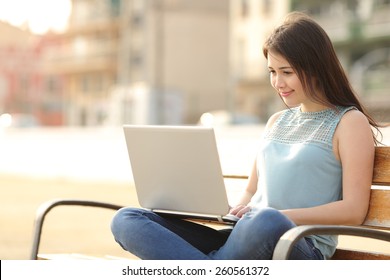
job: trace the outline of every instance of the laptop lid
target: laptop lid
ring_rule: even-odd
[[[212,128],[196,126],[152,126],[124,125],[125,137],[139,203],[143,207],[148,209],[178,212],[195,213],[207,215],[223,216],[227,214],[229,210],[228,201],[216,143],[215,134]]]

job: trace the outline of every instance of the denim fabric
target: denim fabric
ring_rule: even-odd
[[[162,259],[183,260],[236,259],[271,259],[276,243],[285,232],[296,225],[277,210],[270,208],[266,208],[258,210],[254,209],[243,216],[233,228],[218,230],[199,224],[175,218],[162,216],[147,210],[135,208],[123,208],[117,212],[112,222],[111,227],[115,240],[121,245],[124,250],[128,251],[142,259]],[[295,246],[289,259],[323,259],[322,255],[318,249],[314,247],[310,239],[301,239]]]

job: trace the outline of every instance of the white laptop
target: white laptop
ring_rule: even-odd
[[[141,207],[166,215],[176,215],[184,218],[199,219],[224,223],[234,223],[239,219],[235,216],[228,214],[229,206],[213,128],[197,126],[154,126],[124,125],[124,132],[138,199]]]

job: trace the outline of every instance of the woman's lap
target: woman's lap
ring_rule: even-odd
[[[275,209],[269,208],[254,210],[244,215],[235,226],[233,230],[219,231],[203,225],[175,218],[161,216],[147,210],[132,208],[124,208],[119,210],[112,223],[112,231],[117,242],[126,250],[142,258],[149,259],[271,259],[273,250],[281,235],[291,228],[295,226],[288,218]],[[301,239],[291,253],[291,259],[315,259],[321,257],[309,240]]]

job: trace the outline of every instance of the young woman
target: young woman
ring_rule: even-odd
[[[241,218],[232,229],[220,231],[201,225],[177,219],[163,217],[144,209],[126,208],[119,210],[112,222],[112,231],[117,242],[126,250],[143,259],[271,259],[277,241],[288,230],[298,225],[309,224],[338,224],[359,225],[364,219],[368,208],[376,138],[371,128],[379,128],[374,120],[368,115],[356,97],[338,60],[330,40],[322,28],[306,15],[299,13],[289,14],[283,24],[275,30],[264,44],[263,52],[268,62],[271,84],[288,108],[273,115],[269,120],[245,191],[238,205],[231,209],[231,213]],[[337,236],[314,235],[298,241],[292,252],[291,259],[326,259],[331,257],[337,244]]]

